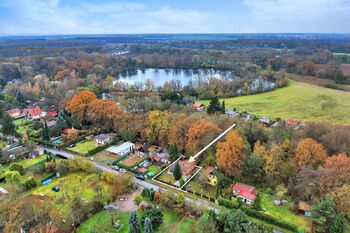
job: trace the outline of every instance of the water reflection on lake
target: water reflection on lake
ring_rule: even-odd
[[[197,69],[199,70],[191,69],[161,69],[147,68],[149,69],[130,71],[126,73],[121,74],[116,77],[116,81],[119,81],[130,84],[134,84],[136,82],[145,82],[148,78],[154,81],[155,86],[162,86],[165,81],[180,80],[182,85],[183,86],[187,85],[191,80],[195,80],[198,76],[202,78],[208,78],[212,77],[229,79],[234,77],[234,73],[231,71],[223,71],[211,69]]]

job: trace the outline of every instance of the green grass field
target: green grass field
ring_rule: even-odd
[[[274,119],[279,117],[283,119],[294,118],[304,121],[329,122],[330,123],[337,124],[350,125],[350,93],[342,91],[325,88],[309,84],[292,81],[290,81],[288,86],[284,88],[280,88],[273,91],[259,94],[225,99],[226,109],[233,109],[235,106],[238,111],[247,111],[260,117],[267,116]],[[208,106],[209,101],[199,101]]]
[[[13,162],[21,165],[25,168],[29,167],[33,165],[41,162],[46,159],[46,155],[43,155],[33,159],[24,159],[17,161]],[[7,165],[3,165],[0,169],[0,174],[5,173],[8,169],[10,166],[10,164],[5,164]]]
[[[78,153],[79,153],[83,155],[87,155],[89,152],[90,151],[98,147],[95,143],[95,141],[94,140],[90,140],[88,141],[76,143],[76,146],[67,149]]]
[[[296,225],[306,231],[310,230],[311,220],[307,217],[303,217],[305,216],[295,214],[291,209],[293,208],[293,203],[291,202],[285,204],[281,206],[278,206],[273,203],[274,199],[275,198],[271,195],[265,194],[262,193],[261,198],[261,207],[266,209],[266,213],[272,216],[280,219],[292,224]]]

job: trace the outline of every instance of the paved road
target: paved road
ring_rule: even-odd
[[[52,153],[53,154],[58,154],[68,159],[71,159],[78,158],[78,156],[62,150],[54,149],[50,148],[40,145],[41,148]],[[218,208],[215,206],[210,205],[207,201],[195,199],[197,200],[195,200],[189,197],[185,196],[185,201],[190,203],[194,203],[198,204],[202,206],[206,206],[211,209],[212,209],[216,212],[218,212]],[[150,183],[145,180],[143,180],[135,179],[136,183],[144,188],[152,189],[155,190],[159,190],[160,188],[164,189],[161,187],[152,183]],[[114,173],[118,175],[122,173],[116,171],[105,165],[104,165],[94,162],[91,161],[94,166],[98,169],[102,171],[108,171]]]

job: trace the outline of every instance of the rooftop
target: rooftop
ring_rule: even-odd
[[[126,142],[121,145],[119,146],[113,146],[108,148],[107,151],[111,153],[118,154],[127,149],[131,147],[134,147],[134,144],[130,142]]]

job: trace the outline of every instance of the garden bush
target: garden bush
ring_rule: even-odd
[[[10,165],[9,170],[10,171],[17,171],[21,174],[19,175],[23,175],[25,174],[25,170],[23,166],[19,164],[15,163],[14,163]]]
[[[23,189],[25,190],[29,190],[36,187],[37,185],[37,183],[34,177],[31,177],[29,178],[22,183]]]

